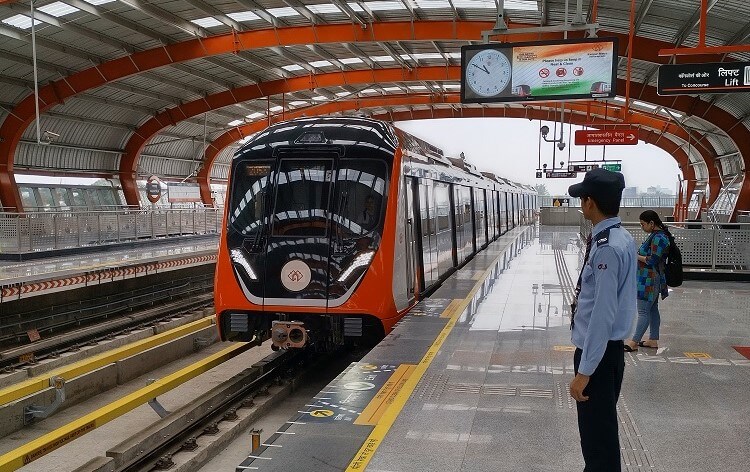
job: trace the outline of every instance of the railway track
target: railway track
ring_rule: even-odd
[[[117,301],[110,300],[106,305],[99,305],[102,311],[97,311],[97,305],[85,308],[87,313],[79,316],[69,311],[65,313],[60,312],[55,315],[67,320],[44,329],[48,333],[57,333],[35,342],[26,342],[21,344],[16,341],[27,334],[21,331],[36,322],[42,323],[33,313],[19,314],[3,317],[2,333],[15,329],[15,333],[5,334],[0,341],[0,345],[5,344],[5,348],[0,353],[0,371],[7,372],[30,365],[48,357],[57,357],[64,352],[77,350],[86,345],[94,344],[111,339],[121,334],[172,318],[181,316],[188,312],[212,306],[212,281],[202,277],[197,280],[190,280],[169,289],[154,290],[155,295],[146,299],[139,293]],[[12,317],[22,321],[8,321]]]

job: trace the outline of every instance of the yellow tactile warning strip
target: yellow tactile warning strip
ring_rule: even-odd
[[[685,352],[685,357],[697,359],[710,359],[712,358],[708,353],[698,352]]]
[[[387,409],[394,401],[398,393],[403,387],[416,368],[414,364],[401,364],[377,393],[366,407],[354,422],[354,424],[363,425],[376,425]]]
[[[444,310],[442,314],[441,313],[441,318],[450,318],[461,304],[461,300],[459,299],[453,299],[449,304]]]
[[[418,364],[414,367],[413,371],[405,381],[402,388],[398,390],[391,404],[387,406],[378,420],[373,430],[363,444],[350,463],[346,471],[363,471],[367,466],[413,392],[455,325],[460,315],[464,311],[494,268],[501,256],[498,256],[483,273],[467,296],[463,299],[453,300],[445,309],[442,316],[452,309],[448,316],[449,320]]]
[[[96,410],[62,427],[57,429],[10,452],[0,456],[0,472],[8,472],[13,471],[37,459],[96,428],[97,428],[160,395],[224,362],[229,359],[251,348],[251,343],[236,343],[231,346],[196,363],[167,376],[148,386],[134,392],[110,404]]]
[[[190,334],[210,326],[213,322],[213,317],[207,317],[165,332],[92,357],[61,368],[55,369],[42,375],[0,390],[0,405],[6,404],[50,387],[50,379],[54,377],[61,377],[67,381],[122,359],[129,357],[167,342]]]
[[[576,347],[571,345],[556,345],[552,347],[554,351],[569,352],[574,352],[576,349]]]

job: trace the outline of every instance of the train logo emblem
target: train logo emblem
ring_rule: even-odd
[[[286,289],[290,291],[297,292],[302,290],[307,287],[311,280],[311,271],[308,265],[301,260],[297,259],[288,262],[281,268],[281,282]]]

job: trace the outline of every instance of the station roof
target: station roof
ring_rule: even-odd
[[[226,177],[227,162],[241,139],[273,120],[306,113],[359,113],[391,120],[454,116],[509,116],[553,119],[558,104],[461,105],[459,98],[460,46],[481,42],[480,32],[494,26],[497,4],[492,0],[392,0],[364,1],[318,0],[176,0],[153,2],[145,0],[43,0],[36,2],[36,51],[41,103],[41,127],[51,145],[37,145],[33,113],[34,72],[29,1],[0,0],[0,121],[5,121],[1,146],[18,140],[9,164],[18,172],[54,169],[81,174],[116,174],[131,166],[140,178],[153,174],[182,178],[200,173],[207,155],[213,178]],[[637,0],[632,70],[631,110],[636,110],[641,127],[640,139],[659,144],[674,155],[684,155],[683,171],[704,182],[714,177],[725,183],[745,169],[737,136],[750,128],[750,94],[697,96],[672,99],[657,96],[654,90],[658,65],[675,59],[656,55],[660,48],[697,46],[700,0]],[[741,44],[750,36],[747,3],[743,0],[709,0],[706,46]],[[619,93],[627,73],[627,40],[630,2],[618,0],[584,0],[584,20],[599,24],[598,36],[620,36]],[[512,27],[565,24],[565,0],[505,0],[506,18]],[[567,110],[583,122],[587,115],[623,120],[623,97],[593,107],[572,103]],[[748,53],[686,60],[750,60]],[[570,0],[568,19],[572,22],[576,1]],[[496,39],[517,41],[524,35],[507,35]],[[522,37],[562,37],[561,33]]]

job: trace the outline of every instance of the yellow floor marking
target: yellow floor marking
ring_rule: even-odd
[[[372,458],[424,374],[458,320],[459,316],[466,308],[479,290],[486,279],[491,273],[502,254],[495,259],[483,273],[468,295],[462,299],[455,299],[448,305],[441,316],[449,317],[449,321],[439,334],[419,363],[405,382],[403,386],[397,393],[391,404],[385,410],[372,431],[352,460],[345,472],[364,470]]]
[[[131,343],[121,347],[45,373],[30,379],[0,390],[0,406],[46,389],[50,387],[50,379],[54,377],[61,377],[68,380],[93,371],[104,366],[147,350],[171,340],[179,338],[209,326],[213,323],[213,317],[207,317],[137,342]]]
[[[62,427],[52,431],[9,452],[0,456],[0,472],[8,472],[13,471],[37,459],[94,429],[99,427],[162,394],[239,354],[249,349],[252,345],[248,343],[234,343],[229,347],[163,378],[112,403],[96,410]]]
[[[444,310],[440,317],[443,318],[450,318],[454,313],[456,309],[462,301],[459,299],[453,299],[449,304]]]
[[[554,351],[570,352],[574,352],[577,348],[575,346],[563,345],[555,345],[553,348]]]
[[[685,356],[689,358],[702,359],[709,359],[713,358],[707,353],[699,352],[684,352]]]
[[[401,364],[393,373],[354,422],[354,424],[365,425],[376,425],[386,410],[393,402],[396,396],[413,372],[416,366],[412,364]]]
[[[314,410],[309,413],[313,417],[317,417],[321,418],[333,416],[334,412],[331,410]]]

